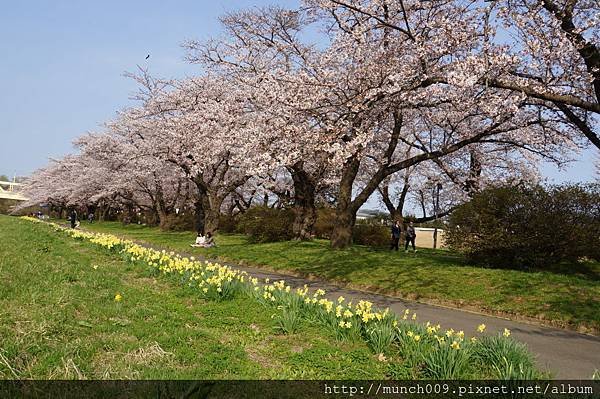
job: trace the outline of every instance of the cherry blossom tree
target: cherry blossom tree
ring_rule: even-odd
[[[507,51],[515,60],[510,67],[502,68],[491,84],[497,87],[526,93],[530,98],[538,100],[548,109],[560,111],[567,121],[576,126],[593,145],[600,149],[600,136],[597,129],[600,111],[600,4],[593,0],[507,0],[490,2],[488,14],[494,19],[489,23],[494,27],[486,32],[490,37],[490,42],[501,43],[501,31],[510,31],[512,43],[488,47],[490,52]]]
[[[136,152],[133,143],[124,141],[122,137],[109,132],[98,134],[87,134],[76,140],[75,146],[80,152],[54,161],[48,167],[36,172],[27,183],[26,188],[31,203],[47,203],[64,208],[68,206],[74,206],[87,211],[96,211],[101,218],[112,209],[126,212],[128,218],[137,209],[146,211],[162,224],[169,213],[173,213],[175,208],[185,202],[187,193],[182,177],[175,174],[173,168],[169,169]]]
[[[82,187],[93,188],[93,194],[88,197],[91,201],[96,202],[105,198],[110,198],[114,201],[121,200],[129,212],[133,212],[131,208],[135,207],[151,215],[151,224],[155,219],[161,227],[165,225],[169,216],[175,214],[177,209],[183,209],[188,201],[191,191],[182,173],[176,168],[152,156],[141,140],[114,120],[107,131],[101,134],[83,136],[75,142],[80,149],[80,156],[100,166],[96,168],[85,168],[80,179]]]
[[[186,43],[188,60],[203,65],[203,73],[183,80],[157,80],[144,70],[131,76],[141,85],[135,97],[140,105],[124,110],[98,134],[83,136],[77,142],[79,154],[65,157],[35,174],[30,187],[32,199],[68,204],[102,201],[128,209],[135,207],[154,213],[161,222],[180,207],[193,207],[198,232],[217,230],[222,212],[243,211],[256,201],[268,206],[295,207],[294,236],[299,239],[310,239],[316,218],[316,202],[321,195],[334,204],[337,222],[330,240],[334,248],[350,246],[357,210],[377,191],[392,214],[400,218],[407,198],[420,198],[425,219],[431,216],[431,188],[443,183],[444,212],[494,180],[535,179],[535,164],[542,158],[559,163],[589,142],[598,146],[596,125],[598,114],[598,5],[589,0],[497,0],[486,2],[395,0],[304,0],[304,7],[294,11],[275,6],[231,13],[221,18],[226,34],[220,39]],[[308,39],[316,29],[321,33],[317,41]],[[62,180],[68,182],[58,188],[51,183]],[[390,192],[398,186],[397,198]]]
[[[447,215],[477,192],[491,185],[515,185],[525,182],[539,181],[537,166],[539,159],[535,154],[512,147],[486,146],[482,144],[474,148],[458,151],[450,156],[426,162],[414,168],[405,170],[403,174],[393,175],[396,180],[386,179],[378,189],[382,201],[394,219],[402,221],[406,204],[412,203],[421,211],[421,215],[417,217],[416,222],[427,222]]]
[[[75,156],[68,156],[60,160],[51,160],[47,166],[36,171],[25,182],[23,188],[23,193],[30,200],[20,203],[15,210],[23,209],[32,206],[42,204],[48,205],[51,210],[55,210],[62,216],[68,204],[68,199],[69,189],[72,183],[73,170],[80,167]]]
[[[301,22],[299,13],[275,7],[271,7],[258,12],[240,12],[228,14],[222,20],[229,36],[224,40],[205,43],[187,42],[189,61],[200,63],[210,69],[235,80],[237,85],[246,88],[253,108],[262,115],[261,129],[256,132],[264,144],[261,158],[258,162],[265,166],[262,170],[267,174],[282,170],[286,171],[292,186],[288,191],[292,196],[295,215],[293,234],[296,239],[309,239],[312,235],[316,218],[315,200],[327,185],[327,177],[332,173],[329,160],[331,153],[325,146],[319,144],[319,137],[326,134],[323,127],[318,121],[302,110],[300,103],[310,104],[312,87],[299,85],[286,79],[297,71],[295,64],[302,59],[306,60],[315,56],[313,50],[296,40]],[[272,48],[280,45],[293,47],[295,51],[291,53]],[[319,72],[315,69],[306,73]]]
[[[328,167],[337,177],[336,214],[338,222],[332,236],[332,245],[339,248],[349,246],[356,213],[386,177],[422,162],[439,159],[485,139],[504,143],[517,142],[519,137],[530,137],[535,129],[544,129],[542,136],[551,138],[545,146],[571,143],[569,132],[550,125],[548,117],[530,106],[525,95],[497,90],[481,90],[464,75],[464,66],[479,42],[479,13],[466,10],[458,4],[433,2],[424,9],[414,5],[413,14],[404,13],[404,20],[413,26],[407,30],[395,30],[364,13],[358,15],[353,11],[339,13],[320,2],[309,2],[313,7],[310,14],[273,8],[229,15],[224,21],[234,41],[203,46],[188,44],[189,49],[198,52],[195,59],[207,59],[237,73],[238,80],[262,84],[258,92],[280,107],[280,112],[314,124],[318,129],[297,129],[284,143],[291,146],[300,144],[312,153],[328,153]],[[301,42],[299,33],[304,25],[321,17],[325,18],[329,41],[324,50]],[[437,75],[450,76],[449,83],[430,78]]]
[[[476,37],[483,39],[473,41],[473,52],[453,67],[437,71],[430,69],[428,63],[421,63],[431,81],[443,84],[462,79],[486,88],[500,89],[524,94],[544,112],[552,113],[564,123],[568,123],[579,130],[595,147],[600,148],[600,138],[597,128],[600,105],[600,5],[594,0],[491,0],[482,2],[434,1],[423,5],[419,0],[306,0],[307,5],[329,13],[345,29],[351,32],[356,31],[355,22],[361,29],[393,31],[414,42],[417,47],[429,45],[419,40],[419,30],[424,28],[412,17],[426,13],[434,16],[433,29],[441,27],[439,40],[466,40],[465,36],[448,37],[443,26],[455,23],[451,15],[444,11],[448,6],[469,15],[479,23],[469,41]],[[456,23],[461,24],[465,19],[458,18]]]
[[[224,200],[253,175],[262,173],[266,167],[260,160],[262,142],[257,132],[258,127],[256,115],[246,102],[247,94],[226,80],[216,76],[202,76],[181,81],[174,81],[158,90],[154,88],[160,85],[145,83],[151,80],[144,76],[138,80],[144,83],[148,94],[142,107],[130,110],[122,115],[128,125],[135,126],[131,131],[138,139],[145,142],[151,156],[163,162],[176,166],[196,188],[194,205],[198,232],[215,231],[218,227],[220,213]]]

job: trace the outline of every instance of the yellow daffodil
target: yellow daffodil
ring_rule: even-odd
[[[389,308],[382,311],[374,307],[372,302],[361,300],[354,305],[350,301],[344,306],[346,300],[342,295],[334,301],[325,298],[325,291],[319,288],[310,296],[308,287],[305,283],[302,288],[293,289],[282,280],[271,283],[269,278],[264,279],[265,285],[259,285],[259,279],[248,275],[248,273],[215,263],[200,261],[193,257],[186,258],[172,251],[154,250],[108,234],[74,231],[55,224],[49,224],[57,231],[63,232],[69,236],[78,239],[84,239],[102,247],[123,254],[129,262],[139,262],[157,269],[162,273],[170,273],[185,276],[189,283],[205,294],[210,293],[223,296],[235,290],[236,285],[241,285],[246,288],[253,288],[252,297],[270,302],[281,312],[289,300],[299,300],[305,308],[328,312],[332,318],[335,309],[335,316],[339,318],[338,324],[340,328],[351,329],[355,319],[357,323],[368,323],[373,320],[384,321],[391,317],[390,324],[397,330],[399,317],[391,314]],[[459,349],[464,336],[463,330],[456,333],[451,329],[445,332],[453,349]],[[434,335],[440,345],[445,345],[446,337],[437,335],[441,328],[439,324],[434,327],[428,320],[426,324],[427,334]],[[412,320],[417,320],[417,314],[406,308],[401,316],[406,321],[410,315]],[[408,330],[405,334],[416,342],[420,342],[422,336]],[[368,326],[376,331],[385,323],[374,323]],[[122,302],[123,296],[118,292],[114,298],[114,302]],[[486,328],[484,323],[477,328],[480,333]],[[510,330],[504,329],[504,337],[510,336]],[[98,265],[93,265],[94,270],[98,270]],[[42,221],[33,219],[37,224]],[[475,338],[471,338],[471,342],[475,342]]]

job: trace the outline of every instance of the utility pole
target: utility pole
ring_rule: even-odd
[[[434,202],[435,224],[434,228],[433,241],[433,248],[436,249],[437,247],[437,224],[439,212],[439,201],[440,191],[442,187],[442,184],[438,182],[434,188],[435,195]]]

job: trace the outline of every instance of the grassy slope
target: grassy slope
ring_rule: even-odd
[[[250,300],[236,300],[219,303],[203,301],[189,288],[180,285],[164,276],[156,277],[91,244],[73,240],[53,232],[46,227],[0,215],[0,378],[68,379],[73,378],[163,379],[286,378],[383,378],[391,365],[377,362],[364,345],[347,344],[342,347],[333,338],[323,336],[315,327],[303,325],[299,333],[291,337],[274,334],[272,316]],[[122,294],[123,300],[119,304],[113,300],[116,293]]]
[[[243,235],[220,235],[217,239],[218,247],[211,249],[193,249],[188,245],[195,239],[192,232],[162,232],[156,228],[150,228],[134,225],[124,227],[119,223],[105,222],[83,227],[128,237],[175,250],[266,267],[270,269],[314,276],[344,283],[354,287],[415,299],[441,303],[481,310],[491,313],[515,314],[540,319],[555,325],[564,325],[585,331],[598,333],[600,329],[600,265],[591,265],[587,273],[563,274],[548,272],[527,272],[512,270],[487,269],[466,265],[461,257],[447,251],[422,249],[416,254],[395,253],[358,246],[342,251],[330,250],[327,241],[317,240],[310,242],[286,242],[263,244],[249,244]]]

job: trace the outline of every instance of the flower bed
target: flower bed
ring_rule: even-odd
[[[511,338],[509,329],[494,335],[485,335],[483,324],[474,329],[473,336],[469,337],[462,331],[447,330],[443,332],[440,325],[418,323],[416,314],[407,310],[399,316],[386,309],[376,309],[371,302],[361,300],[350,302],[341,296],[334,301],[325,297],[326,292],[320,289],[311,292],[307,286],[293,288],[284,281],[260,281],[245,272],[215,263],[197,261],[192,257],[182,257],[174,252],[158,251],[112,235],[75,230],[29,217],[23,217],[27,220],[50,225],[55,231],[64,233],[75,239],[86,240],[121,255],[128,261],[168,275],[175,275],[184,283],[197,289],[198,294],[207,300],[222,301],[238,296],[249,297],[274,313],[276,329],[284,334],[294,334],[301,322],[306,321],[321,326],[341,341],[364,340],[381,361],[396,361],[402,358],[400,376],[415,378],[450,379],[478,378],[511,379],[533,379],[544,377],[536,368],[532,357],[524,345]],[[119,293],[119,301],[124,300]]]

